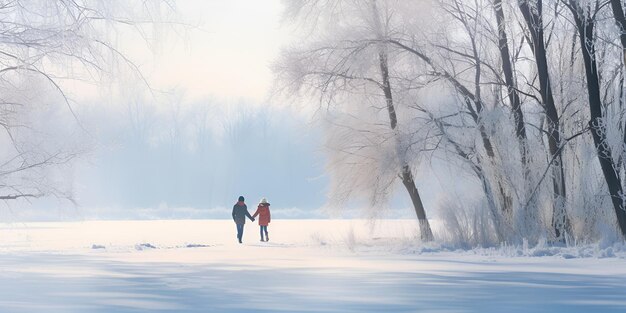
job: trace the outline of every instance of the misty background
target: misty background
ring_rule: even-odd
[[[239,194],[246,197],[249,208],[253,209],[261,197],[267,197],[272,205],[275,218],[294,218],[363,217],[357,208],[363,204],[356,202],[349,204],[354,210],[343,210],[342,214],[325,207],[328,178],[324,173],[325,159],[321,146],[323,133],[315,127],[307,116],[286,106],[259,104],[245,100],[233,101],[211,99],[190,102],[150,103],[143,99],[132,99],[112,110],[100,103],[85,106],[77,111],[81,119],[79,125],[64,105],[50,105],[47,111],[41,113],[37,122],[40,128],[51,129],[57,140],[71,136],[80,144],[91,148],[70,166],[60,168],[56,176],[57,184],[72,187],[74,203],[66,199],[46,198],[4,203],[2,218],[8,221],[32,221],[106,219],[230,218],[232,206]],[[400,218],[414,218],[408,201],[400,192],[389,207],[383,208],[385,216]],[[424,198],[429,203],[436,202],[440,182],[434,177],[423,182]],[[425,168],[424,173],[432,172]]]
[[[130,32],[113,34],[121,50],[142,74],[118,72],[110,81],[108,86],[97,86],[79,79],[60,82],[70,102],[69,107],[54,89],[41,82],[27,82],[25,86],[41,85],[38,93],[30,94],[33,109],[24,115],[34,127],[25,137],[55,148],[70,144],[80,152],[75,161],[47,171],[45,178],[60,189],[71,190],[73,202],[60,196],[2,202],[0,217],[7,222],[17,221],[111,219],[230,218],[231,207],[239,195],[244,195],[252,209],[261,197],[267,197],[277,218],[363,217],[357,209],[367,203],[353,202],[346,205],[354,210],[335,211],[326,207],[329,178],[325,175],[322,128],[311,123],[314,112],[302,112],[293,105],[272,97],[272,67],[290,36],[281,23],[282,5],[280,1],[205,1],[195,0],[178,3],[177,13],[187,26],[170,29],[155,24],[155,39]],[[422,168],[420,174],[429,178],[419,180],[424,200],[428,207],[441,200],[441,181],[448,171],[431,162]],[[410,201],[401,191],[388,207],[380,208],[386,217],[415,218]],[[448,195],[466,191],[449,188]]]

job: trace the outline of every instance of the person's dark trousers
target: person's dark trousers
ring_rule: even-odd
[[[242,243],[242,239],[244,227],[244,224],[236,224],[237,228],[237,237],[239,241],[239,243]]]
[[[267,241],[268,239],[268,234],[267,225],[263,226],[260,226],[260,230],[261,240],[262,241]],[[265,240],[264,239],[264,232],[265,234]]]

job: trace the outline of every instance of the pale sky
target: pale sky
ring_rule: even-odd
[[[157,50],[155,64],[144,63],[142,69],[151,68],[146,74],[155,88],[161,89],[182,88],[188,99],[200,99],[209,96],[232,99],[244,98],[260,102],[264,100],[272,81],[272,74],[269,66],[278,54],[281,45],[285,40],[285,31],[280,29],[280,17],[282,6],[279,0],[185,0],[179,2],[179,13],[183,20],[190,24],[197,25],[199,29],[190,29],[184,34],[178,36],[170,35]]]

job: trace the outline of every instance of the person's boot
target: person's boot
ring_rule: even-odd
[[[265,241],[268,242],[269,240],[269,236],[266,232],[266,237],[265,235],[266,239]]]

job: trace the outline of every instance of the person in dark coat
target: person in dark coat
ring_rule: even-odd
[[[261,241],[269,241],[269,239],[267,227],[271,220],[270,210],[269,209],[270,205],[267,201],[266,198],[262,198],[255,213],[254,212],[253,218],[256,218],[258,214],[258,216],[260,229]],[[263,235],[265,234],[265,240]]]
[[[243,200],[245,200],[243,196],[239,196],[238,201],[233,207],[232,214],[233,219],[236,224],[237,228],[237,236],[239,243],[242,243],[242,239],[246,216],[252,221],[256,221],[250,214],[247,209],[247,207]]]

